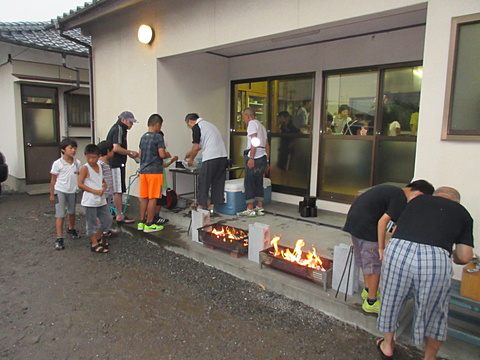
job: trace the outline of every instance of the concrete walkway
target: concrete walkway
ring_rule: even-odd
[[[213,250],[191,240],[189,211],[187,209],[176,212],[162,210],[162,216],[171,219],[163,231],[146,234],[138,231],[132,225],[122,226],[123,230],[138,238],[145,238],[176,253],[189,257],[265,288],[302,302],[338,319],[355,325],[375,335],[380,335],[376,328],[376,315],[366,314],[361,309],[362,300],[359,293],[347,297],[342,293],[335,297],[336,291],[329,289],[325,292],[321,285],[266,267],[261,268],[259,264],[248,260],[247,257],[234,258],[226,251],[217,249]],[[257,222],[270,225],[271,235],[281,235],[280,245],[292,247],[299,237],[305,240],[307,251],[313,244],[321,256],[333,259],[333,247],[342,243],[351,245],[350,236],[341,231],[346,215],[319,210],[317,218],[299,218],[296,206],[274,202],[267,207],[267,213],[264,217],[242,218],[232,215],[217,214],[211,218],[211,223],[217,222],[248,230],[249,224]],[[449,338],[441,350],[440,356],[451,359],[480,360],[479,348],[454,338]],[[402,343],[411,344],[409,320],[404,320],[405,324],[401,324],[402,329],[406,329],[398,341]],[[128,212],[134,217],[138,212],[133,203]]]

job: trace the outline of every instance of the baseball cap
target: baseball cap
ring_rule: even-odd
[[[131,121],[133,123],[137,123],[137,121],[134,117],[133,113],[128,111],[123,111],[118,117],[118,119],[124,118]]]

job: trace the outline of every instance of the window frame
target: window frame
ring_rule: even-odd
[[[480,23],[480,13],[479,13],[456,17],[452,17],[450,40],[450,47],[447,66],[447,74],[443,121],[442,128],[442,140],[457,141],[480,141],[480,131],[476,131],[473,133],[467,130],[462,135],[461,130],[452,130],[453,98],[455,89],[457,85],[456,80],[456,69],[458,61],[458,51],[460,30],[461,26],[477,23]]]

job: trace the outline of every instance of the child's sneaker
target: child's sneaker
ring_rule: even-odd
[[[70,235],[73,239],[79,239],[80,237],[75,229],[67,229],[66,233]]]
[[[257,216],[264,216],[265,214],[265,210],[263,208],[255,207],[255,212]]]
[[[167,223],[168,221],[169,223],[169,219],[168,219],[161,217],[157,217],[159,218],[155,220],[155,223],[158,225],[163,225]]]
[[[55,242],[55,250],[61,250],[65,249],[64,242],[63,238],[57,238],[57,240]]]
[[[160,225],[154,224],[149,225],[145,224],[144,226],[144,230],[142,230],[146,233],[154,232],[163,230],[164,228],[164,227]]]
[[[362,309],[366,312],[369,313],[374,313],[378,314],[379,313],[380,305],[380,301],[378,300],[376,300],[374,304],[370,305],[368,302],[368,300],[365,300],[362,305]]]
[[[254,217],[256,216],[256,212],[255,210],[251,210],[247,208],[247,209],[241,212],[238,212],[237,215],[239,216]]]
[[[365,300],[368,298],[368,291],[364,288],[361,293],[361,297],[364,301]],[[378,300],[380,297],[380,291],[377,290],[376,296]]]
[[[144,231],[145,223],[144,221],[141,221],[137,223],[137,230],[140,231]]]

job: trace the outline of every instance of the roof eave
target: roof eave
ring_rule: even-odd
[[[58,17],[52,20],[52,24],[48,28],[56,28],[55,23],[57,23],[60,30],[64,31],[81,27],[86,24],[94,21],[104,16],[115,12],[127,7],[143,1],[144,0],[99,0],[63,17]]]

